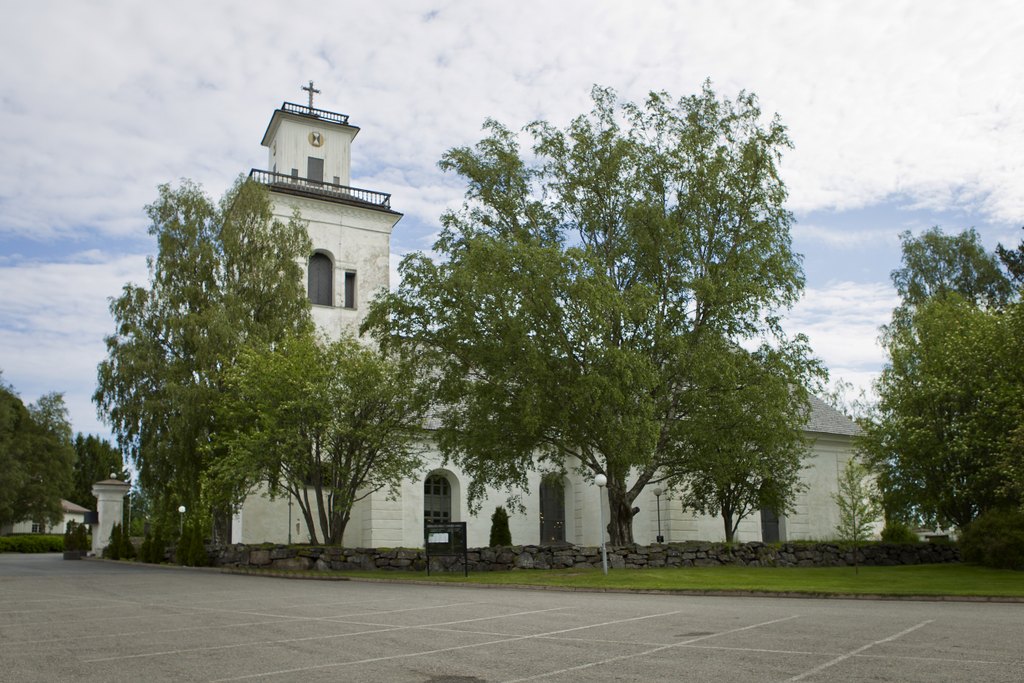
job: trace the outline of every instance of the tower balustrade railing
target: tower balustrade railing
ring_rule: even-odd
[[[347,125],[349,116],[345,114],[341,114],[290,102],[284,102],[281,109],[286,112],[306,116],[312,116],[329,122]]]
[[[276,189],[287,192],[296,192],[329,198],[360,202],[390,209],[391,194],[320,181],[258,169],[251,169],[249,176],[252,180]]]

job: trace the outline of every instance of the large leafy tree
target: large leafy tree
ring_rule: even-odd
[[[726,542],[732,542],[741,521],[765,507],[780,515],[792,510],[797,494],[803,490],[801,475],[807,447],[802,427],[806,417],[807,395],[802,385],[788,382],[787,378],[799,379],[788,354],[767,348],[753,354],[732,347],[711,345],[700,354],[692,356],[693,367],[689,375],[702,390],[688,394],[687,418],[677,427],[677,453],[664,468],[670,485],[685,508],[722,519]]]
[[[92,492],[92,485],[96,482],[108,478],[113,472],[123,481],[127,481],[129,476],[120,451],[106,440],[94,435],[85,435],[78,433],[73,443],[75,454],[72,485],[65,497],[72,502],[94,510],[96,509],[96,499]]]
[[[1013,288],[995,255],[986,251],[974,229],[969,229],[957,234],[945,234],[940,227],[936,226],[915,237],[909,230],[901,233],[902,265],[891,273],[893,283],[901,299],[900,306],[894,310],[891,328],[909,324],[915,308],[935,299],[942,299],[953,293],[978,306],[991,309],[1006,305],[1013,298]]]
[[[1024,290],[1024,240],[1015,248],[1008,248],[1001,244],[996,247],[996,253],[1003,265],[1018,288]]]
[[[1020,500],[1020,490],[1007,489],[1008,459],[1012,452],[1010,438],[1024,407],[1024,357],[1019,340],[1020,314],[993,313],[953,295],[924,304],[916,310],[909,326],[888,337],[889,360],[877,384],[879,398],[877,422],[867,423],[867,442],[875,463],[881,467],[881,479],[890,512],[911,511],[929,521],[962,527],[987,510]]]
[[[215,427],[215,407],[223,392],[222,374],[246,343],[273,343],[312,325],[301,281],[301,263],[311,250],[304,224],[297,215],[286,222],[274,218],[268,191],[256,183],[240,180],[217,205],[195,184],[186,180],[178,187],[160,186],[158,199],[146,208],[159,252],[150,261],[149,286],[126,284],[121,295],[110,303],[117,330],[107,338],[107,358],[99,366],[95,401],[112,428],[120,449],[135,464],[141,486],[152,496],[156,515],[170,511],[182,501],[192,511],[199,506],[204,471],[219,454],[206,447]]]
[[[289,339],[273,349],[253,348],[241,353],[236,365],[225,374],[229,393],[218,409],[223,428],[214,443],[227,453],[210,472],[218,491],[230,492],[235,505],[264,483],[272,496],[287,495],[297,503],[315,543],[340,544],[353,507],[359,501],[382,488],[395,495],[402,481],[420,468],[423,439],[422,424],[427,405],[421,379],[414,367],[373,350],[348,337],[327,343],[307,334]]]
[[[1024,240],[1022,240],[1015,249],[999,244],[996,249],[996,253],[1017,289],[1017,301],[1009,310],[1015,318],[1012,324],[1015,332],[1014,346],[1018,349],[1024,347]],[[1019,494],[1022,501],[1024,501],[1024,408],[1014,416],[1009,416],[1010,432],[1005,448],[1004,459],[1010,479],[1010,484]]]
[[[469,500],[479,502],[487,484],[506,489],[512,498],[525,489],[530,469],[576,467],[586,477],[607,476],[612,543],[631,542],[634,501],[645,486],[665,476],[664,468],[691,452],[682,444],[688,412],[703,389],[691,371],[709,340],[775,345],[783,355],[789,380],[804,379],[806,345],[786,342],[774,314],[797,299],[803,284],[799,258],[791,249],[786,194],[776,166],[789,140],[779,120],[764,121],[754,95],[743,93],[734,101],[718,98],[707,83],[700,93],[673,101],[666,93],[652,93],[643,105],[619,104],[613,91],[594,88],[592,111],[561,130],[541,121],[526,128],[533,150],[522,153],[517,134],[494,121],[486,122],[487,137],[474,146],[448,150],[439,164],[467,181],[465,204],[442,217],[443,229],[435,247],[439,260],[415,253],[402,260],[402,286],[378,300],[365,324],[387,348],[418,356],[434,369],[440,426],[436,434],[442,452],[470,473]]]
[[[902,299],[882,337],[890,359],[876,384],[879,400],[873,419],[865,422],[865,447],[879,473],[888,517],[919,517],[928,522],[964,526],[985,510],[1021,501],[1022,488],[1014,482],[1015,463],[1021,459],[1012,442],[1024,410],[1024,354],[1020,343],[1024,311],[997,259],[982,248],[974,230],[947,236],[936,228],[918,237],[903,235],[903,266],[892,274]]]
[[[71,428],[62,395],[58,393],[45,394],[37,402],[26,407],[13,389],[0,381],[0,525],[29,520],[55,525],[60,523],[63,517],[61,499],[70,482],[74,453],[71,443]]]

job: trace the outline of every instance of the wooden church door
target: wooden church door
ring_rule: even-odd
[[[761,508],[762,543],[778,543],[781,539],[779,518],[776,512],[770,508]]]
[[[554,480],[550,478],[544,478],[540,486],[540,541],[541,545],[560,544],[565,543],[565,507],[564,484],[559,480]]]

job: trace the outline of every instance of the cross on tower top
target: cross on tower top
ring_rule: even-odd
[[[313,98],[314,94],[320,94],[320,90],[314,88],[314,82],[310,79],[308,86],[303,86],[301,89],[308,92],[309,102],[309,109],[312,110],[313,108]]]

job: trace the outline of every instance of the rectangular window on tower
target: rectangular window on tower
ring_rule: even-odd
[[[344,308],[354,309],[356,306],[356,272],[346,271],[344,279]]]
[[[325,160],[313,157],[307,157],[307,177],[311,182],[322,183],[323,181],[324,161]]]

